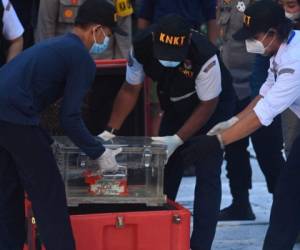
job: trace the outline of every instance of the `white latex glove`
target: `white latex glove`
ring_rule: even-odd
[[[222,122],[219,123],[212,128],[207,134],[207,135],[212,136],[222,133],[223,131],[231,127],[239,121],[239,118],[235,116],[230,119],[226,121]]]
[[[115,137],[116,137],[115,135],[105,130],[106,131],[104,131],[100,134],[97,136],[100,138],[104,141],[108,141],[114,138]]]
[[[152,140],[155,141],[163,143],[167,145],[167,159],[169,159],[169,158],[179,146],[183,144],[183,142],[181,138],[176,134],[172,136],[156,137],[151,137]]]
[[[99,168],[100,174],[107,172],[117,172],[120,166],[117,162],[116,159],[116,155],[117,155],[122,152],[122,148],[119,148],[114,150],[108,149],[106,147],[106,149],[102,155],[96,160]]]

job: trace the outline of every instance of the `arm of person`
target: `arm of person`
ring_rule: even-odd
[[[217,40],[219,36],[219,27],[217,23],[216,19],[212,19],[207,22],[208,35],[208,39],[214,44],[216,44]]]
[[[246,116],[253,111],[253,109],[263,96],[265,96],[272,87],[274,86],[275,82],[275,77],[273,71],[270,69],[269,68],[267,78],[265,82],[261,87],[259,95],[253,99],[251,103],[241,112],[236,116],[241,120]]]
[[[237,116],[239,120],[241,120],[247,116],[247,115],[253,111],[253,109],[261,98],[264,98],[260,95],[259,95],[257,96],[256,96],[246,108],[237,115],[235,116]]]
[[[132,49],[130,50],[127,68],[126,73],[126,81],[121,88],[115,100],[113,107],[112,113],[109,120],[108,126],[114,129],[119,129],[128,115],[133,109],[136,104],[137,100],[138,100],[139,94],[143,86],[142,82],[144,81],[144,75],[143,65],[139,63],[135,57]]]
[[[8,62],[18,55],[18,54],[22,52],[23,48],[23,37],[21,36],[22,37],[18,37],[18,38],[11,41],[10,40],[10,45],[8,51],[7,58],[7,62]]]
[[[221,136],[224,146],[229,144],[245,137],[249,135],[262,126],[269,126],[273,121],[274,117],[281,113],[293,104],[295,100],[299,98],[300,94],[300,86],[299,82],[300,76],[300,63],[291,63],[287,68],[279,70],[277,79],[276,84],[271,84],[271,81],[264,84],[260,91],[261,97],[253,109],[243,116],[241,120],[232,127],[222,133]]]
[[[38,20],[36,32],[36,42],[39,42],[48,38],[54,37],[56,34],[56,28],[59,12],[59,0],[42,0],[40,2],[38,16]]]
[[[7,57],[7,62],[8,62],[21,52],[23,49],[23,40],[22,36],[24,32],[24,29],[13,7],[9,1],[4,1],[3,27],[3,35],[6,40],[9,41],[9,45]]]
[[[218,36],[219,36],[219,28],[216,20],[217,8],[217,0],[212,0],[208,1],[202,1],[202,4],[203,14],[207,22],[207,27],[208,37],[210,41],[214,44],[216,44]]]
[[[83,55],[82,53],[78,53],[71,59],[69,57],[65,63],[69,65],[68,72],[66,76],[66,82],[60,114],[60,118],[61,124],[66,133],[75,144],[92,159],[95,159],[101,156],[105,150],[101,143],[92,136],[86,127],[81,116],[81,108],[83,100],[94,79],[96,68],[94,63],[88,55]]]
[[[183,127],[177,132],[177,135],[184,141],[185,141],[195,134],[195,133],[199,131],[199,129],[205,125],[214,112],[218,103],[218,98],[214,98],[214,99],[207,101],[202,101],[194,111],[193,113],[185,123]]]
[[[184,142],[192,136],[203,127],[210,118],[214,112],[217,106],[218,102],[218,98],[222,90],[221,83],[221,72],[219,63],[218,59],[216,55],[215,55],[207,61],[202,68],[196,80],[196,91],[199,98],[201,102],[183,126],[177,133],[177,134]]]
[[[108,125],[108,127],[113,128],[119,130],[121,127],[124,121],[136,105],[139,96],[140,90],[141,90],[143,85],[141,84],[130,84],[126,81],[121,88],[114,102],[113,108]]]
[[[152,0],[142,0],[140,10],[138,16],[138,21],[137,25],[138,29],[145,29],[150,26],[153,19],[154,14],[155,2]]]

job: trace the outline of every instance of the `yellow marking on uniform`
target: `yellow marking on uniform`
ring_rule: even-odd
[[[251,16],[244,15],[244,24],[249,27],[250,25],[251,20]]]
[[[171,45],[176,46],[182,46],[184,43],[186,37],[184,36],[173,36],[162,33],[160,33],[159,40],[160,42]]]
[[[115,5],[117,14],[122,17],[131,15],[133,13],[133,9],[132,5],[131,0],[115,0]]]

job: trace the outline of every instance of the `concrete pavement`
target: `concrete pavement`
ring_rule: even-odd
[[[255,214],[256,214],[256,220],[249,222],[219,222],[216,235],[212,250],[262,250],[263,241],[267,228],[272,201],[272,197],[268,192],[264,178],[259,168],[256,159],[251,160],[253,172],[253,188],[250,194],[251,203]],[[195,177],[186,177],[183,178],[177,200],[179,202],[192,211],[194,184],[195,186]],[[231,202],[231,197],[228,185],[228,181],[225,175],[225,168],[223,165],[222,172],[222,208],[228,206]],[[300,244],[297,244],[293,250],[300,250]]]

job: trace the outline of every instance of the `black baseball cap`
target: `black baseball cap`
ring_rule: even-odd
[[[177,61],[183,61],[188,53],[189,45],[189,40],[190,32],[191,28],[189,24],[185,19],[180,16],[176,14],[170,14],[161,18],[155,27],[154,32],[154,57],[160,60]]]
[[[114,32],[116,33],[125,36],[128,34],[117,25],[117,15],[115,10],[115,6],[110,2],[107,0],[86,0],[79,8],[75,23],[78,24],[89,24],[91,23],[100,24],[107,27],[111,29],[114,34]]]
[[[245,10],[244,14],[243,27],[234,34],[233,37],[236,40],[242,41],[252,37],[256,34],[260,32],[267,32],[271,28],[275,28],[284,23],[289,21],[285,16],[285,12],[281,5],[280,5],[274,1],[270,0],[262,0],[253,3]]]

